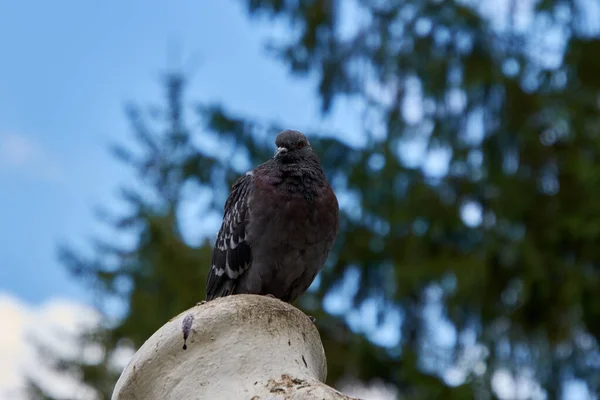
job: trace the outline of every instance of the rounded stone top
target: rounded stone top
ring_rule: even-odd
[[[318,331],[308,316],[291,305],[270,297],[253,295],[233,295],[200,304],[178,315],[165,324],[142,345],[123,372],[115,387],[112,399],[162,399],[246,399],[250,400],[299,398],[344,399],[348,397],[321,383],[326,379],[326,359]]]

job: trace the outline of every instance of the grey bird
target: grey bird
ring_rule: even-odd
[[[217,237],[206,287],[206,301],[233,294],[254,294],[271,296],[290,303],[307,290],[324,264],[337,236],[339,224],[339,209],[337,199],[326,178],[318,158],[304,134],[293,130],[286,130],[278,134],[275,141],[277,151],[273,157],[238,179],[233,185],[225,205],[223,222]]]

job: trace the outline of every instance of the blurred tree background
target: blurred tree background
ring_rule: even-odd
[[[248,16],[280,28],[268,44],[269,52],[310,84],[315,80],[324,115],[343,100],[352,101],[362,111],[361,145],[348,145],[347,132],[307,132],[341,201],[342,219],[337,243],[324,271],[298,305],[316,317],[328,357],[330,385],[348,378],[368,382],[377,377],[396,386],[400,397],[410,399],[564,398],[569,382],[583,382],[590,394],[600,391],[600,245],[600,43],[600,4],[594,0],[486,1],[347,0],[245,0]],[[136,144],[115,147],[115,154],[136,171],[139,179],[122,193],[130,212],[124,215],[101,214],[115,234],[95,240],[92,252],[67,246],[59,251],[66,268],[97,294],[100,310],[112,299],[126,305],[118,318],[109,318],[84,340],[104,348],[102,361],[90,363],[47,357],[57,369],[77,375],[106,400],[120,372],[111,366],[111,358],[122,345],[136,348],[170,318],[203,299],[213,236],[196,246],[183,240],[181,223],[203,225],[209,215],[220,217],[229,186],[239,174],[272,156],[274,135],[286,126],[228,112],[226,105],[208,104],[187,108],[186,76],[175,71],[165,75],[166,101],[162,107],[131,107],[128,111]],[[181,214],[181,202],[202,200],[203,212],[193,216]],[[32,383],[32,398],[44,397],[44,390]]]

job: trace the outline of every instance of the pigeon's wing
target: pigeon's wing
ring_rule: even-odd
[[[211,265],[207,282],[206,291],[208,300],[229,295],[233,292],[238,278],[250,266],[252,257],[250,245],[247,241],[248,203],[253,174],[249,173],[235,181],[224,208],[224,217],[213,251]]]

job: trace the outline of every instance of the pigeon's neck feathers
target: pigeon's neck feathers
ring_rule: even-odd
[[[281,191],[290,194],[303,195],[310,203],[314,200],[319,190],[327,181],[326,176],[322,169],[317,156],[313,153],[297,162],[283,162],[275,158],[269,160],[255,169],[254,176],[260,176],[259,180],[263,181],[267,185],[275,187],[277,191]]]
[[[272,167],[286,178],[304,177],[318,181],[325,180],[325,176],[318,158],[315,154],[311,152],[304,157],[292,162],[287,162],[277,159],[272,159]]]

